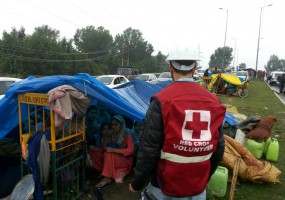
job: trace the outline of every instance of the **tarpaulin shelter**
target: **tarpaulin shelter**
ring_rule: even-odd
[[[70,85],[94,100],[103,104],[110,109],[115,111],[125,116],[137,121],[142,121],[148,108],[150,97],[172,82],[167,82],[154,85],[136,79],[118,88],[111,89],[93,77],[87,74],[80,73],[73,76],[58,75],[42,77],[40,78],[30,77],[22,81],[13,84],[6,94],[5,97],[0,100],[0,139],[4,137],[12,130],[17,127],[19,122],[18,117],[18,94],[28,93],[26,92],[35,93],[46,93],[50,90],[61,85]],[[24,116],[27,110],[23,109],[22,112]]]

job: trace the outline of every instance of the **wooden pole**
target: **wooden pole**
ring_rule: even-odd
[[[235,155],[236,159],[235,160],[235,165],[233,170],[233,174],[231,186],[230,193],[230,200],[233,200],[234,199],[234,195],[236,183],[238,175],[239,166],[240,166],[241,157],[239,155]]]

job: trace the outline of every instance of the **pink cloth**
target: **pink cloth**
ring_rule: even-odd
[[[77,114],[83,116],[86,110],[90,104],[91,104],[92,100],[76,89],[69,85],[62,85],[53,89],[48,92],[49,98],[50,107],[55,111],[55,126],[57,130],[61,128],[64,124],[65,120],[71,120],[72,118],[72,111],[73,111]]]
[[[103,168],[102,173],[103,176],[112,178],[114,179],[119,177],[121,172],[127,174],[131,171],[133,162],[133,159],[134,145],[132,136],[129,134],[127,134],[123,143],[127,144],[127,149],[122,149],[124,155],[116,153],[111,153],[105,152],[104,155],[104,164]]]

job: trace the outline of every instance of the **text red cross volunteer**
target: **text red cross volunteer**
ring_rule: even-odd
[[[185,127],[186,128],[184,129],[193,130],[192,138],[195,139],[200,139],[201,134],[201,130],[207,130],[208,128],[208,122],[204,122],[200,120],[200,112],[193,112],[193,121],[187,121]]]

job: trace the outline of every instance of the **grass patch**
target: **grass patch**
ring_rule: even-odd
[[[263,118],[269,115],[276,117],[277,121],[274,125],[272,131],[272,137],[278,138],[279,144],[279,159],[277,163],[271,163],[275,166],[282,172],[278,179],[282,182],[279,184],[275,184],[269,183],[259,184],[248,182],[241,182],[241,184],[236,187],[234,198],[239,200],[248,199],[255,200],[270,199],[275,200],[280,199],[285,199],[284,195],[285,187],[284,181],[285,179],[285,158],[283,154],[285,151],[285,106],[268,86],[265,81],[256,80],[252,80],[248,86],[249,90],[249,94],[247,98],[219,96],[223,104],[228,104],[233,105],[237,107],[239,113],[246,115],[252,114],[253,115],[260,118]],[[207,197],[207,199],[229,199],[230,188],[231,184],[228,184],[228,189],[226,197],[222,198],[214,197]]]

